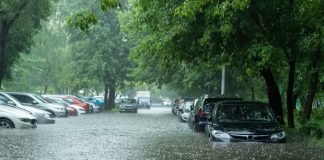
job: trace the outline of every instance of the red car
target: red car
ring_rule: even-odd
[[[69,106],[67,106],[67,108],[69,116],[77,116],[77,110],[76,109]]]
[[[73,104],[77,105],[85,109],[86,113],[89,113],[90,109],[90,108],[89,104],[84,102],[78,98],[77,97],[68,95],[68,96],[62,98],[67,98],[73,101]]]

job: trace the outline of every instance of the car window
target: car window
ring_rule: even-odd
[[[217,116],[218,121],[222,122],[239,121],[274,121],[274,118],[270,111],[270,110],[267,106],[251,105],[223,105],[218,108],[217,114],[216,118]]]
[[[0,95],[0,100],[1,100],[3,104],[7,104],[9,100],[10,102],[10,99],[9,99],[3,95],[1,93]]]
[[[12,96],[22,103],[28,103],[33,104],[31,103],[35,100],[34,99],[26,95],[18,95],[12,94]]]
[[[37,97],[37,100],[42,102],[43,103],[47,103],[46,100],[44,100],[41,96],[37,95],[33,95],[36,99]]]

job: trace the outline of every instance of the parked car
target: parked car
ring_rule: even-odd
[[[101,112],[104,105],[104,100],[102,96],[102,98],[97,96],[95,97],[85,96],[81,98],[85,99],[88,103],[89,102],[95,104],[95,105],[101,107],[99,108]]]
[[[95,104],[96,100],[97,99],[93,97],[89,97],[85,98],[81,96],[78,97],[78,98],[85,103],[88,103],[90,107],[90,112],[93,113],[97,113],[102,112],[102,107]],[[103,104],[102,105],[103,107]]]
[[[76,109],[70,106],[70,105],[66,103],[67,104],[58,103],[55,101],[47,97],[42,96],[43,99],[48,103],[53,103],[61,105],[64,107],[66,107],[67,111],[68,111],[68,115],[71,116],[77,116],[78,114]]]
[[[179,112],[178,116],[179,120],[183,122],[187,122],[188,120],[189,115],[190,113],[190,109],[194,102],[192,101],[188,101],[184,103],[182,108]]]
[[[5,105],[27,111],[31,113],[32,113],[33,116],[37,118],[38,125],[39,124],[54,124],[55,122],[55,121],[52,117],[51,113],[43,110],[28,106],[23,105],[17,100],[13,97],[6,93],[2,92],[0,92],[0,99],[3,103],[3,105]]]
[[[62,105],[48,103],[44,100],[38,95],[29,93],[10,92],[8,94],[12,96],[24,105],[30,106],[50,112],[53,116],[54,117],[66,117],[67,113],[67,109],[66,108],[61,106]]]
[[[210,97],[207,95],[202,95],[195,104],[190,110],[190,113],[188,119],[188,124],[191,129],[196,132],[204,131],[206,123],[207,123],[207,117],[212,110],[215,104],[216,103],[222,101],[228,100],[237,101],[241,101],[242,99],[243,98],[229,97],[222,97],[224,96],[216,97]]]
[[[32,116],[32,114],[21,110],[6,106],[0,105],[0,129],[3,128],[36,128],[37,126],[37,121],[36,117]]]
[[[60,104],[69,106],[69,107],[73,108],[78,112],[76,113],[77,115],[84,114],[87,112],[83,109],[85,108],[79,107],[81,106],[75,105],[73,104],[73,100],[67,98],[65,99],[57,97],[53,97],[49,96],[50,97],[45,97],[55,102]]]
[[[269,106],[263,103],[257,102],[233,101],[222,101],[224,102],[217,103],[208,119],[208,123],[206,126],[206,132],[208,136],[211,141],[224,142],[271,142],[282,143],[286,142],[286,134],[280,126],[273,112]]]
[[[121,99],[121,101],[119,111],[122,112],[129,111],[136,112],[137,114],[138,107],[136,101],[136,99],[124,98],[126,99]]]

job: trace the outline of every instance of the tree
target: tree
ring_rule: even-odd
[[[0,89],[2,80],[10,78],[11,68],[16,61],[19,57],[20,53],[28,53],[32,44],[32,37],[40,27],[40,20],[45,19],[49,16],[51,9],[52,4],[56,0],[5,0],[0,3],[0,69]]]

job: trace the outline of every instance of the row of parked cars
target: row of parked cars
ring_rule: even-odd
[[[78,116],[82,114],[90,113],[101,112],[103,107],[103,101],[102,97],[78,97],[71,95],[40,95],[28,93],[12,92],[0,92],[0,128],[35,128],[39,124],[55,124],[55,118],[65,117],[72,116]]]
[[[217,97],[211,97],[207,95],[203,95],[197,99],[193,99],[187,98],[179,100],[175,100],[172,105],[172,113],[178,117],[180,121],[188,123],[189,128],[195,132],[201,132],[205,134],[210,141],[225,142],[258,142],[281,143],[286,143],[286,135],[283,129],[280,125],[271,107],[264,103],[253,101],[245,101],[241,98],[233,97],[225,97],[221,96]]]

